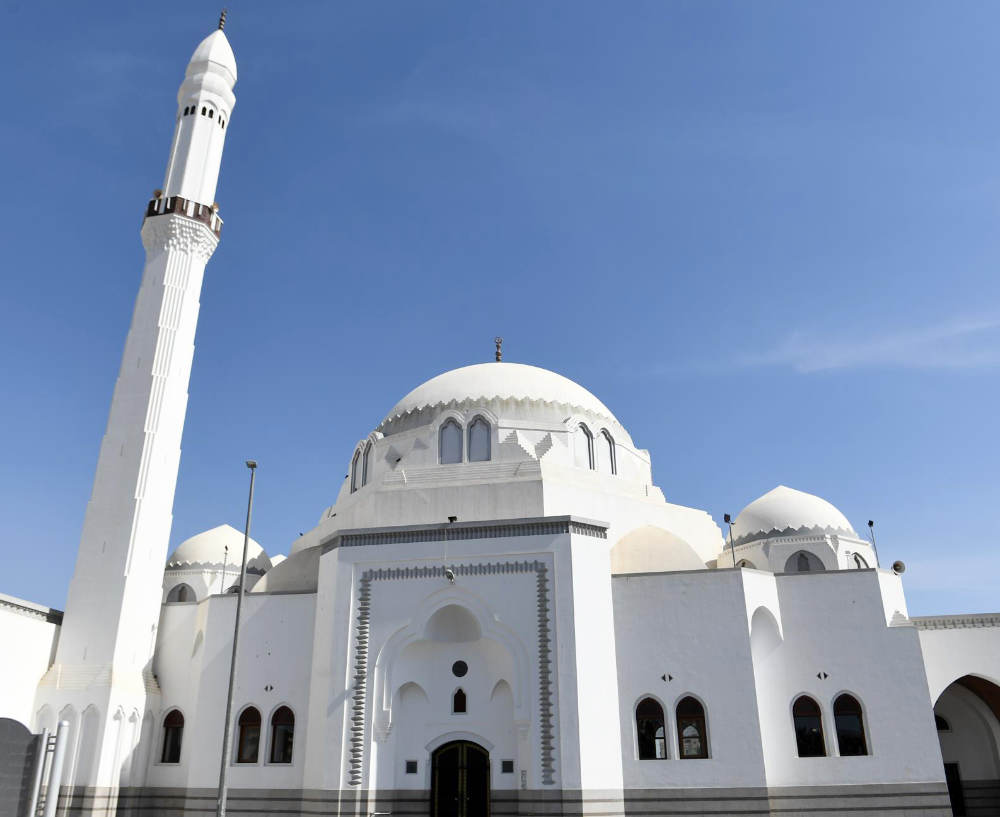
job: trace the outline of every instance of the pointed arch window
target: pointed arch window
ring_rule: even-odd
[[[163,723],[163,740],[161,758],[161,763],[180,763],[180,758],[184,725],[184,718],[179,710],[173,709],[165,717]]]
[[[445,464],[461,463],[463,459],[463,437],[462,428],[456,420],[449,418],[441,427],[439,433],[439,455],[440,463]]]
[[[270,762],[278,764],[290,764],[292,760],[292,754],[294,734],[294,715],[289,707],[281,706],[272,714],[271,725]]]
[[[680,759],[696,759],[708,757],[708,746],[706,720],[704,708],[698,700],[688,695],[678,702],[676,710],[679,752]]]
[[[453,705],[452,709],[453,713],[467,713],[467,701],[466,694],[462,688],[458,688],[453,695]]]
[[[792,712],[798,752],[798,757],[821,757],[826,756],[825,742],[820,708],[816,701],[809,696],[803,695],[794,702]]]
[[[578,427],[574,435],[574,456],[576,466],[592,470],[594,469],[594,456],[593,435],[589,429],[585,424],[581,423]]]
[[[350,487],[351,493],[356,492],[360,484],[359,478],[360,480],[359,466],[362,453],[360,447],[355,453],[352,460],[350,476]]]
[[[647,697],[640,701],[635,712],[638,749],[638,756],[640,760],[667,759],[664,712],[661,705],[654,699]]]
[[[468,427],[468,458],[470,462],[490,461],[491,457],[491,427],[489,422],[481,416],[477,416]]]
[[[368,483],[370,458],[373,446],[370,440],[366,445],[364,449],[362,464],[362,472],[361,485],[363,486]]]
[[[258,758],[261,728],[261,716],[259,710],[252,706],[244,710],[240,715],[238,723],[237,763],[257,763]]]
[[[602,470],[613,475],[617,475],[616,449],[614,439],[606,429],[602,429],[601,433],[602,443]]]
[[[852,695],[845,693],[838,696],[834,703],[834,715],[839,751],[840,756],[863,756],[869,754],[866,741],[862,708],[858,700]]]
[[[168,593],[166,601],[169,603],[181,603],[195,600],[195,596],[193,591],[190,586],[185,583],[182,583],[172,588]]]
[[[803,550],[792,554],[786,561],[784,571],[788,573],[819,572],[825,571],[825,568],[821,560],[815,554]]]
[[[869,566],[867,562],[860,554],[854,553],[852,557],[856,568],[859,569],[867,569]]]

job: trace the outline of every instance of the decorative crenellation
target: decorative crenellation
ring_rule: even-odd
[[[454,564],[449,568],[458,576],[500,576],[535,572],[538,652],[539,717],[539,749],[542,785],[554,785],[555,732],[552,699],[551,640],[548,566],[540,560]],[[354,691],[351,709],[350,785],[362,785],[363,776],[371,603],[371,585],[373,581],[390,581],[419,579],[446,579],[444,566],[416,566],[368,569],[363,572],[359,584],[355,636]]]
[[[781,531],[773,527],[770,531],[758,531],[746,534],[737,538],[734,543],[736,547],[768,539],[791,539],[795,537],[819,537],[832,535],[857,540],[858,538],[855,532],[848,529],[823,526],[804,526],[797,528],[787,527]]]
[[[210,228],[199,221],[175,213],[151,218],[146,218],[143,223],[141,233],[144,247],[148,253],[159,250],[178,251],[199,257],[206,264],[218,246],[219,238]]]
[[[63,612],[55,609],[42,606],[0,593],[0,607],[26,617],[41,619],[58,625],[62,623],[63,617]]]
[[[909,620],[917,629],[924,630],[959,629],[994,628],[1000,628],[1000,613],[991,614],[974,614],[943,616],[913,617]]]
[[[449,541],[461,541],[477,539],[546,535],[573,534],[602,539],[607,539],[607,527],[601,524],[568,516],[522,520],[513,520],[490,523],[455,523],[426,526],[407,526],[366,531],[362,530],[342,532],[323,543],[327,548]]]

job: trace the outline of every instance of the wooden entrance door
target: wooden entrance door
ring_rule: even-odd
[[[438,748],[432,755],[432,817],[489,817],[490,795],[490,764],[488,751],[477,744],[467,741],[454,741]]]

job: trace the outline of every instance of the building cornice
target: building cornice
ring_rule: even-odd
[[[974,614],[935,616],[913,617],[910,620],[915,627],[920,630],[965,629],[1000,628],[1000,613],[989,613],[985,614]]]
[[[53,624],[61,625],[63,617],[63,611],[58,610],[0,593],[0,607],[24,616],[43,620]]]

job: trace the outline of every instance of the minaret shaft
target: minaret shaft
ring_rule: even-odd
[[[236,63],[224,34],[218,29],[197,46],[178,94],[178,109],[165,186],[147,206],[141,232],[146,260],[111,404],[53,666],[39,683],[35,711],[70,720],[88,763],[80,765],[74,784],[110,788],[142,784],[146,770],[132,758],[148,756],[150,747],[138,745],[158,707],[159,688],[151,672],[162,593],[163,570],[168,548],[204,270],[218,244],[222,223],[213,201],[229,116],[235,103]]]

